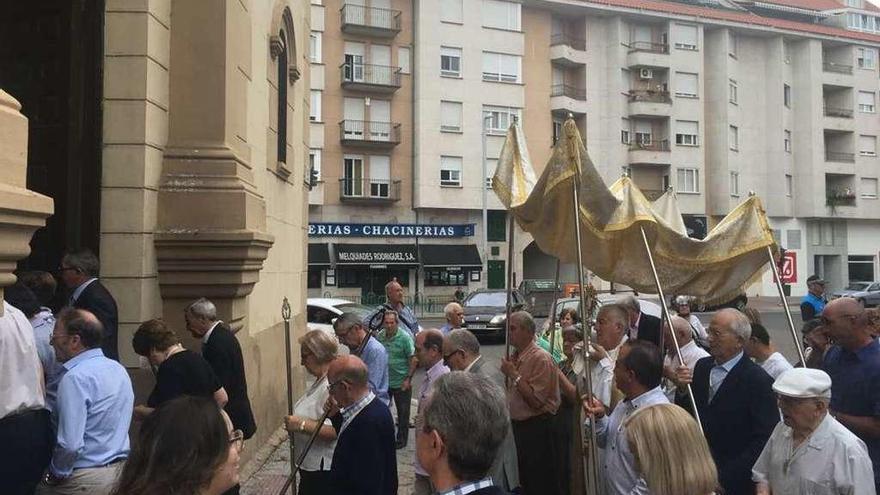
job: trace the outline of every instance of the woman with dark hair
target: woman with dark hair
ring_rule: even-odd
[[[134,413],[135,419],[142,419],[147,416],[157,407],[163,403],[178,397],[185,395],[213,398],[220,407],[224,407],[228,399],[226,392],[210,365],[201,355],[185,349],[174,332],[160,319],[153,319],[142,323],[135,333],[132,342],[133,348],[138,355],[146,357],[155,372],[156,382],[145,406],[139,405],[135,407]]]
[[[145,419],[132,445],[132,449],[115,488],[111,495],[220,495],[240,481],[238,473],[240,453],[243,443],[243,433],[239,430],[233,431],[230,419],[212,400],[201,397],[184,396],[165,402]]]

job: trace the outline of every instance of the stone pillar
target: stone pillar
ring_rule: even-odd
[[[172,2],[169,127],[158,197],[158,226],[155,236],[160,287],[164,317],[182,329],[182,310],[189,301],[202,296],[212,299],[218,307],[218,316],[237,330],[246,325],[247,296],[252,290],[273,241],[266,228],[266,206],[254,183],[247,131],[248,84],[251,77],[251,15],[244,3],[237,0]]]
[[[16,262],[31,253],[29,243],[35,230],[45,225],[45,221],[53,212],[53,200],[26,188],[28,123],[26,118],[20,113],[21,105],[12,97],[0,88],[0,298],[2,298],[2,288],[15,283]],[[0,303],[0,315],[3,315],[3,307]]]

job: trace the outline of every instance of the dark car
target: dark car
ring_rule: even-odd
[[[480,289],[469,294],[462,304],[464,313],[464,327],[479,337],[486,337],[503,338],[505,330],[506,312],[507,291],[502,289]],[[524,297],[515,289],[512,293],[512,311],[526,310]]]

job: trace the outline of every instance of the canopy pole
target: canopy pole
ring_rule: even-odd
[[[509,324],[512,308],[513,272],[514,240],[514,228],[515,224],[513,215],[509,213],[508,224],[508,242],[507,273],[506,313],[505,326],[505,355],[506,359],[510,360]]]
[[[572,144],[569,139],[567,149],[570,166],[574,169],[574,179],[572,183],[572,196],[573,218],[577,252],[577,267],[579,294],[579,312],[584,318],[586,293],[585,282],[583,270],[583,253],[581,235],[579,190],[581,185],[580,178],[580,167],[572,152]],[[589,429],[590,435],[590,446],[589,453],[591,470],[584,470],[584,478],[585,488],[590,486],[590,476],[588,471],[592,471],[593,479],[598,487],[600,483],[598,460],[598,446],[595,429],[595,425],[591,424]],[[592,398],[594,394],[590,365],[589,351],[591,344],[591,329],[584,325],[584,338],[583,353],[585,372],[585,379],[587,390],[587,396]],[[569,115],[569,121],[573,117]]]
[[[554,282],[554,293],[549,317],[550,319],[549,329],[550,333],[549,344],[550,342],[551,356],[555,348],[556,336],[555,326],[556,322],[556,312],[555,310],[558,298],[559,290],[560,268],[561,263],[558,257],[556,261],[555,277]]]
[[[794,325],[790,309],[787,302],[782,285],[781,279],[773,256],[773,252],[770,246],[766,247],[770,264],[782,306],[783,306],[789,328],[800,360],[804,367],[806,367],[806,361],[804,352],[802,348],[801,343]]]
[[[647,254],[658,294],[660,298],[662,312],[670,331],[680,366],[685,366],[677,336],[676,335],[669,311],[665,301],[665,296],[662,289],[651,249],[645,231],[644,226],[640,226],[640,231]],[[693,410],[694,416],[699,427],[703,431],[702,425],[691,385],[687,384],[687,391],[690,403]]]
[[[290,329],[291,307],[287,298],[285,297],[282,304],[282,316],[284,323],[285,349],[286,365],[286,387],[288,411],[288,415],[293,415],[293,408],[292,365]],[[290,482],[292,489],[292,495],[296,495],[296,485],[294,482],[298,470],[293,464],[291,465]],[[289,449],[291,463],[294,459],[294,434],[288,431]],[[286,493],[286,489],[280,493]]]

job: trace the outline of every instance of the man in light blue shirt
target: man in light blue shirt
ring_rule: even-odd
[[[57,430],[57,441],[47,473],[37,490],[38,495],[68,494],[80,491],[100,495],[109,494],[129,451],[128,431],[130,424],[134,398],[130,379],[125,368],[115,361],[105,357],[101,348],[102,325],[93,314],[85,310],[65,309],[59,316],[51,340],[58,360],[63,363],[63,375],[59,381],[57,402],[53,417]]]
[[[339,316],[334,324],[334,329],[337,339],[348,347],[352,354],[357,356],[367,365],[369,386],[377,398],[387,406],[390,405],[388,356],[385,347],[367,331],[361,319],[354,313],[348,312]]]
[[[461,328],[464,320],[464,315],[462,306],[454,301],[445,305],[444,312],[447,321],[440,329],[441,333],[445,336],[455,329]]]
[[[412,309],[404,304],[404,290],[401,284],[395,279],[385,285],[386,296],[387,302],[379,307],[363,319],[363,325],[369,332],[377,332],[382,328],[384,317],[384,313],[389,310],[397,311],[399,328],[407,330],[413,338],[420,330],[418,319]]]
[[[659,348],[651,342],[640,340],[631,340],[623,343],[615,364],[614,374],[617,386],[625,396],[625,400],[615,407],[610,417],[606,416],[607,411],[605,407],[595,396],[583,402],[585,410],[596,418],[595,425],[597,442],[604,451],[601,468],[607,495],[628,494],[649,494],[647,484],[637,471],[635,460],[628,444],[624,424],[626,420],[639,409],[655,404],[668,403],[668,399],[660,386],[663,373],[663,359]]]

